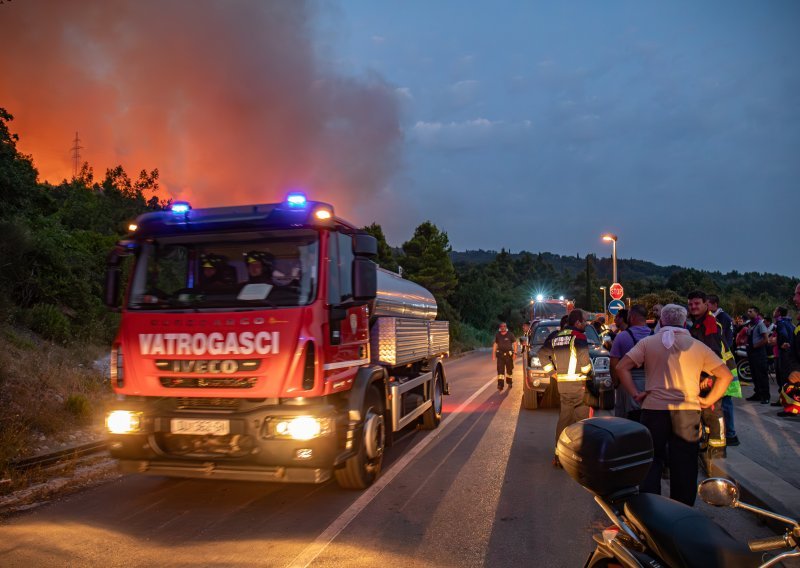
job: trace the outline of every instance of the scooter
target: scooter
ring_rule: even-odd
[[[623,566],[629,568],[712,568],[769,567],[789,558],[800,556],[800,526],[797,521],[739,501],[739,490],[734,482],[721,478],[706,479],[699,486],[699,496],[710,505],[740,508],[786,523],[789,527],[783,536],[753,540],[746,544],[735,539],[724,529],[698,510],[663,496],[638,492],[637,486],[644,478],[652,462],[653,448],[649,431],[639,423],[619,418],[604,417],[587,419],[566,428],[558,440],[558,454],[562,466],[571,477],[594,495],[595,500],[613,524],[594,537],[596,547],[587,560],[585,568]],[[785,549],[782,553],[770,558],[764,551]]]
[[[736,362],[739,380],[750,382],[752,381],[752,376],[750,364],[747,354],[746,346],[739,346],[734,351],[734,358]],[[768,377],[774,381],[776,373],[775,359],[772,357],[768,357]]]

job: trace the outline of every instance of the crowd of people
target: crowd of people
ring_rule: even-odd
[[[718,297],[696,290],[688,294],[686,304],[656,305],[650,313],[655,317],[650,325],[648,321],[648,309],[637,304],[615,314],[614,336],[610,348],[610,366],[616,393],[614,412],[616,416],[640,422],[650,430],[654,445],[653,465],[639,490],[660,494],[662,474],[669,466],[670,497],[692,506],[695,502],[699,461],[705,462],[707,470],[714,459],[725,459],[727,447],[741,444],[736,433],[733,398],[743,397],[733,351],[743,348],[750,363],[754,392],[746,401],[784,408],[777,415],[783,417],[797,415],[800,410],[800,322],[792,322],[787,307],[777,306],[770,321],[764,318],[756,305],[747,309],[747,319],[733,318],[722,309]],[[538,353],[543,369],[557,381],[561,406],[556,432],[556,441],[564,427],[590,415],[585,393],[592,371],[586,334],[586,313],[578,309],[571,312],[561,330],[552,333]],[[502,388],[501,379],[511,385],[509,364],[500,362],[501,349],[506,349],[504,340],[496,339],[493,352],[498,360],[498,388]],[[770,359],[774,360],[777,384],[776,401],[772,400],[768,371]],[[799,283],[794,290],[793,302],[800,310],[800,287]],[[607,332],[602,321],[591,322],[602,335]],[[514,349],[509,352],[513,366]],[[554,465],[561,466],[556,454]]]

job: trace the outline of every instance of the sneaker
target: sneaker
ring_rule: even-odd
[[[737,436],[731,436],[726,439],[726,442],[727,446],[739,446],[740,442]]]

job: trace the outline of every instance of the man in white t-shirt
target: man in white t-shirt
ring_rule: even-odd
[[[642,492],[660,494],[662,468],[668,456],[670,471],[670,498],[692,506],[696,500],[701,409],[710,407],[723,396],[733,377],[726,365],[709,347],[693,338],[685,327],[687,312],[684,307],[670,303],[661,310],[661,329],[654,335],[641,340],[617,363],[616,372],[622,386],[642,408],[640,422],[648,428],[653,439],[654,451],[653,464],[640,488]],[[647,367],[645,391],[638,391],[631,375],[631,370],[643,364]],[[702,371],[717,378],[706,397],[701,397],[698,377]]]

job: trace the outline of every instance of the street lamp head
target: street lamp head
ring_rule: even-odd
[[[617,240],[617,235],[608,233],[601,236],[604,241],[610,241],[616,242]]]
[[[606,286],[602,286],[598,289],[605,290],[603,291],[607,290],[607,287]]]

